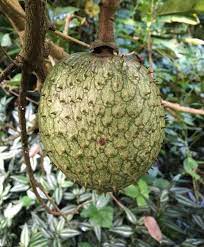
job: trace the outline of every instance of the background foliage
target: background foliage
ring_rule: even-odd
[[[136,183],[116,194],[117,200],[113,200],[110,194],[104,195],[97,195],[95,191],[86,190],[67,180],[63,174],[51,165],[48,157],[44,157],[40,151],[38,131],[36,127],[37,105],[31,102],[27,105],[26,114],[32,165],[37,180],[43,184],[63,211],[78,209],[78,213],[69,215],[65,218],[49,216],[39,204],[30,188],[22,157],[19,133],[19,122],[17,112],[17,97],[21,75],[17,69],[1,87],[0,92],[0,246],[40,247],[45,246],[70,246],[89,247],[94,246],[113,247],[134,246],[143,247],[170,246],[185,247],[204,246],[204,189],[203,185],[204,163],[204,148],[203,117],[186,113],[180,113],[170,110],[166,112],[166,137],[159,158],[149,172]],[[204,0],[137,0],[123,0],[117,13],[116,24],[116,42],[122,53],[137,52],[148,67],[148,42],[152,41],[154,71],[161,88],[163,99],[200,109],[204,102],[204,10]],[[55,23],[58,30],[63,31],[67,14],[73,14],[69,27],[69,35],[88,43],[92,42],[96,36],[98,7],[98,1],[70,1],[57,0],[48,2],[48,8],[49,18]],[[18,37],[2,13],[0,17],[0,40],[1,44],[0,69],[3,70],[18,53],[20,49]],[[49,33],[50,38],[70,53],[86,50],[75,43],[69,43]],[[39,94],[34,90],[36,85],[36,78],[32,74],[29,84],[29,97],[35,101],[39,101]],[[158,227],[153,232],[149,231],[146,222],[146,216],[152,216],[156,221],[148,225]],[[159,228],[162,233],[162,241],[158,242],[160,233]],[[7,57],[3,51],[7,51]]]

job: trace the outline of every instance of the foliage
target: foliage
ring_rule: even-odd
[[[68,246],[91,247],[95,246],[112,247],[134,246],[143,247],[156,247],[160,245],[150,233],[144,224],[147,215],[154,217],[163,234],[162,246],[187,247],[204,246],[204,214],[203,177],[204,169],[203,162],[204,158],[203,141],[203,117],[186,113],[179,113],[170,110],[166,112],[166,138],[158,159],[148,173],[137,182],[115,195],[118,201],[113,200],[110,194],[100,195],[93,191],[86,190],[66,179],[62,172],[56,170],[46,155],[43,159],[40,151],[38,131],[35,129],[37,108],[34,103],[28,103],[26,110],[26,115],[32,165],[36,178],[47,190],[62,210],[68,212],[78,208],[78,214],[62,217],[54,217],[46,213],[45,209],[40,206],[30,188],[25,165],[22,158],[17,109],[17,99],[15,95],[18,91],[20,76],[20,71],[16,70],[1,88],[0,93],[0,210],[0,246],[19,246],[23,247],[48,246]],[[150,34],[152,38],[154,67],[155,75],[161,88],[162,97],[170,101],[197,108],[201,108],[204,102],[203,86],[204,74],[204,50],[203,46],[204,34],[202,30],[204,26],[204,16],[203,1],[159,0],[123,0],[117,13],[116,24],[116,40],[121,52],[137,52],[144,60],[145,65],[149,66],[147,44]],[[49,1],[49,16],[56,24],[58,30],[63,31],[66,13],[75,14],[69,26],[69,35],[89,43],[94,39],[97,22],[97,7],[98,1],[68,1],[53,1]],[[19,51],[19,41],[17,35],[8,22],[6,18],[1,15],[0,43],[12,60]],[[76,44],[66,42],[50,33],[47,35],[56,43],[64,47],[67,52],[73,53],[85,49]],[[28,96],[36,101],[40,99],[34,90],[36,81],[34,74],[30,80]],[[10,63],[10,59],[1,51],[1,71]],[[45,197],[40,190],[41,197]]]

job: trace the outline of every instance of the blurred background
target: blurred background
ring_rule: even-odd
[[[161,152],[156,162],[145,176],[136,183],[126,188],[113,196],[109,194],[98,195],[95,191],[86,190],[66,179],[64,175],[51,164],[49,158],[43,154],[39,139],[37,123],[37,108],[40,96],[36,89],[36,75],[32,75],[29,82],[28,103],[26,109],[27,128],[29,135],[30,155],[32,165],[36,178],[48,191],[62,211],[72,211],[77,208],[79,212],[63,217],[56,217],[49,215],[46,211],[37,201],[30,187],[25,165],[23,161],[19,129],[19,122],[17,110],[17,100],[21,76],[21,69],[16,69],[7,80],[2,83],[0,89],[0,246],[41,247],[45,246],[88,247],[100,246],[105,247],[153,247],[162,246],[187,247],[204,246],[204,130],[204,116],[175,111],[171,109],[166,109],[166,135]],[[116,14],[115,29],[116,42],[121,53],[136,52],[147,67],[153,67],[155,77],[161,89],[162,98],[169,101],[195,108],[202,108],[204,104],[204,0],[123,0]],[[89,44],[96,38],[96,32],[98,24],[99,1],[89,0],[77,0],[71,1],[59,0],[47,1],[49,19],[55,24],[57,30]],[[20,43],[18,35],[0,7],[0,71],[4,70],[20,51]],[[47,37],[70,53],[88,50],[76,43],[66,41],[49,31]],[[49,55],[48,60],[53,65],[58,61]],[[41,195],[49,205],[44,194],[40,192]],[[24,1],[19,2],[24,8]]]

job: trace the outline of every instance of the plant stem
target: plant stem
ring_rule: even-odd
[[[102,0],[100,4],[99,24],[99,26],[98,38],[101,42],[108,43],[110,42],[110,43],[114,42],[114,18],[115,12],[119,4],[119,0]]]

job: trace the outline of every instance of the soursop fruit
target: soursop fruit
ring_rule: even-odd
[[[121,56],[117,55],[101,57],[91,53],[85,52],[72,54],[67,58],[56,65],[54,67],[46,79],[42,92],[39,110],[39,127],[41,139],[47,153],[54,164],[70,179],[86,187],[103,192],[114,191],[125,187],[137,181],[140,176],[145,174],[156,158],[160,150],[164,135],[164,112],[161,102],[160,93],[154,81],[150,79],[150,76],[146,68],[132,56]]]

